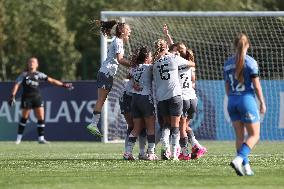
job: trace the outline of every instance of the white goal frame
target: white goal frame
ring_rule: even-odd
[[[268,17],[270,16],[275,17],[280,16],[284,17],[284,11],[231,11],[223,12],[225,11],[208,12],[198,11],[194,12],[174,11],[101,11],[101,20],[107,20],[108,17],[116,17],[122,19],[125,17]],[[117,141],[108,141],[108,119],[107,121],[108,113],[108,101],[107,99],[103,107],[101,119],[101,126],[103,134],[102,142],[106,143],[111,142],[117,142]],[[101,34],[101,63],[106,59],[108,43],[111,42],[111,39],[108,39]],[[119,142],[123,141],[118,141]]]

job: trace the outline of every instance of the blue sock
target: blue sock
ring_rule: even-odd
[[[244,165],[249,164],[249,158],[247,157],[246,156],[243,160],[242,164]],[[239,154],[239,150],[237,150],[237,156]]]
[[[247,157],[243,159],[242,165],[250,164],[249,163],[249,158]]]
[[[239,150],[238,155],[239,156],[241,157],[245,160],[243,161],[248,161],[248,155],[250,154],[251,150],[249,146],[245,143],[244,142]]]

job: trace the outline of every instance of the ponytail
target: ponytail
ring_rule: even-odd
[[[157,59],[158,61],[159,55],[159,54],[165,50],[165,47],[166,41],[165,41],[162,39],[158,39],[158,40],[154,42],[154,46],[155,50],[153,56],[153,61],[154,63]]]
[[[138,65],[139,64],[143,64],[148,57],[151,52],[149,48],[146,46],[142,46],[138,48],[137,48],[132,55],[130,59],[131,66],[134,67]]]
[[[103,35],[106,36],[110,37],[111,36],[111,32],[112,28],[116,25],[115,34],[115,36],[119,37],[119,39],[124,31],[125,25],[126,25],[125,23],[117,22],[116,20],[104,21],[97,20],[96,23],[97,21],[97,23],[100,27],[100,29]]]
[[[234,43],[234,47],[236,51],[236,58],[235,62],[236,64],[236,69],[235,76],[239,83],[244,83],[244,72],[243,74],[245,59],[245,51],[249,43],[247,36],[243,33],[239,33],[235,39]]]

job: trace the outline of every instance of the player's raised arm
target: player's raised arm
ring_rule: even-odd
[[[167,39],[167,42],[169,46],[174,44],[174,42],[170,34],[169,33],[167,24],[164,24],[163,28],[163,32]]]

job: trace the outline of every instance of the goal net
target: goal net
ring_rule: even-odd
[[[198,111],[191,125],[198,139],[221,140],[230,140],[234,139],[234,134],[226,108],[227,101],[224,89],[223,72],[223,65],[225,60],[233,53],[232,48],[232,42],[235,36],[239,32],[245,32],[249,37],[251,44],[248,54],[256,59],[260,68],[260,76],[267,105],[267,112],[262,122],[261,131],[261,139],[268,140],[284,140],[284,96],[284,75],[283,71],[284,65],[284,12],[107,12],[101,12],[101,16],[103,20],[117,19],[122,19],[130,25],[132,31],[129,43],[125,45],[125,55],[129,56],[132,50],[141,45],[147,45],[153,48],[153,42],[159,38],[166,39],[162,32],[163,24],[167,24],[174,42],[184,42],[186,46],[193,50],[197,66],[196,72],[197,78]],[[104,142],[123,139],[126,133],[126,123],[123,116],[120,113],[119,98],[123,90],[126,69],[121,66],[115,80],[113,88],[108,97],[108,102],[105,107],[104,118],[102,125],[104,132]],[[102,37],[102,61],[105,58],[108,39]]]

